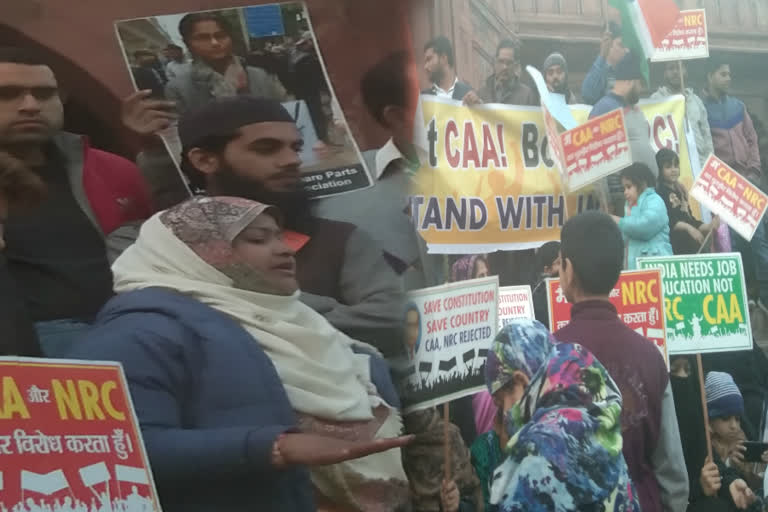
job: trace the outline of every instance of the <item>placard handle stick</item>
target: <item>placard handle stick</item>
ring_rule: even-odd
[[[685,84],[683,68],[683,64],[682,60],[678,60],[678,66],[680,78],[681,93],[685,98]],[[683,123],[687,132],[688,128],[688,120],[686,114],[683,117]],[[687,103],[687,98],[685,100]],[[687,108],[686,111],[687,113]]]
[[[685,95],[685,85],[682,60],[678,60],[678,66],[680,78],[681,92],[681,94]]]
[[[449,402],[443,404],[444,434],[444,468],[445,472],[444,477],[446,481],[450,481],[452,477],[451,458],[450,428],[450,419]]]
[[[712,447],[709,426],[708,408],[707,405],[705,389],[705,384],[702,360],[701,354],[700,353],[696,355],[701,400],[703,415],[707,452],[709,461],[713,461],[712,454]]]
[[[712,237],[712,233],[716,230],[712,229],[711,229],[704,239],[700,247],[697,252],[697,254],[701,253],[702,251],[705,247],[710,241]]]

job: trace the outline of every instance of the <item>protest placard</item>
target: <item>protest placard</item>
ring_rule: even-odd
[[[118,363],[12,358],[0,358],[0,384],[2,401],[0,407],[0,509],[5,510],[45,511],[50,510],[118,510],[126,512],[160,512],[160,507],[140,432],[121,367]]]
[[[664,314],[664,298],[661,282],[661,271],[657,269],[635,270],[622,272],[616,285],[610,295],[610,300],[617,310],[620,320],[626,325],[655,344],[668,364],[667,332]],[[550,329],[554,332],[566,326],[571,319],[571,304],[567,302],[561,288],[559,279],[547,279],[547,286]]]
[[[499,330],[514,320],[521,319],[534,319],[534,313],[531,287],[527,285],[509,286],[499,288],[499,306],[498,310]]]
[[[571,194],[565,192],[548,140],[542,108],[494,104],[468,107],[454,101],[425,95],[422,99],[423,120],[428,134],[428,155],[416,175],[410,210],[415,225],[427,244],[430,253],[476,254],[502,250],[534,249],[546,241],[559,240],[560,229],[568,217],[599,206],[592,186],[586,186]],[[653,150],[668,147],[680,155],[680,181],[688,189],[693,182],[684,127],[685,99],[682,95],[642,102],[638,106],[649,122]],[[585,106],[568,106],[577,122],[586,122],[590,109]],[[698,215],[698,203],[693,202],[694,215]]]
[[[654,49],[651,60],[659,62],[677,60],[696,59],[709,57],[708,37],[706,17],[706,12],[704,8],[681,11],[675,26]]]
[[[568,191],[574,191],[616,172],[632,164],[632,154],[628,143],[622,108],[587,121],[583,124],[561,135],[567,186]]]
[[[748,350],[752,348],[752,338],[750,326],[748,303],[741,256],[737,253],[720,253],[646,258],[638,258],[638,266],[643,269],[662,268],[662,281],[664,290],[668,348],[671,355],[704,353],[724,351]]]
[[[711,155],[707,160],[701,172],[691,188],[690,195],[713,213],[719,215],[721,219],[748,241],[751,240],[768,207],[768,196],[752,183],[715,156]]]
[[[632,160],[624,122],[623,111],[620,109],[586,121],[579,126],[566,103],[563,95],[554,94],[549,91],[543,77],[539,71],[531,66],[527,66],[527,70],[533,79],[540,97],[545,129],[553,159],[560,171],[561,180],[568,194],[590,184],[631,164]],[[563,127],[565,131],[561,132],[559,127]]]
[[[309,197],[316,198],[343,193],[372,186],[372,179],[340,108],[332,116],[325,105],[338,105],[306,7],[301,1],[180,13],[116,21],[116,32],[136,90],[151,90],[154,98],[174,101],[179,114],[195,109],[216,98],[246,94],[280,100],[295,121],[304,144],[301,150],[301,182]],[[176,164],[180,170],[182,147],[175,124],[160,134]],[[222,70],[218,64],[228,60],[229,64]],[[192,188],[200,188],[200,184],[192,183]],[[208,44],[216,39],[217,45]]]
[[[498,276],[465,281],[409,292],[409,302],[405,312],[405,336],[406,358],[393,363],[405,413],[438,405],[479,391],[485,388],[483,371],[488,349],[498,330]]]

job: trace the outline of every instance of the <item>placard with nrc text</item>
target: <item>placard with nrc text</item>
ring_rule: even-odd
[[[664,307],[664,297],[661,284],[661,272],[657,269],[635,271],[623,271],[610,295],[610,301],[616,308],[619,317],[623,323],[655,344],[668,364],[668,353]],[[548,302],[551,332],[554,332],[566,326],[571,318],[571,304],[567,302],[561,288],[559,279],[547,279]]]
[[[0,471],[0,510],[33,512],[58,511],[93,511],[160,512],[160,507],[148,461],[121,366],[117,363],[19,358],[0,358]]]
[[[715,214],[747,240],[751,240],[768,207],[768,196],[752,183],[715,156],[711,155],[707,160],[691,188],[690,195]]]
[[[408,304],[404,312],[406,358],[393,364],[403,405],[404,413],[435,406],[485,389],[484,369],[487,353],[498,330],[497,312],[499,291],[498,278],[493,277],[464,281],[410,292]]]

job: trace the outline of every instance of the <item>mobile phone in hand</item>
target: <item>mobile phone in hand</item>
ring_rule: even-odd
[[[768,443],[748,441],[746,441],[743,443],[746,449],[744,456],[745,462],[762,462],[762,454],[766,451],[768,451]]]

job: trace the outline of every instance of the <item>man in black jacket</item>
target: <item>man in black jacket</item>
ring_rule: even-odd
[[[424,50],[424,68],[432,85],[429,89],[425,89],[422,93],[464,102],[465,97],[472,92],[472,86],[458,79],[455,68],[454,52],[450,41],[444,36],[440,36],[426,43]]]
[[[25,301],[19,297],[14,279],[8,270],[4,250],[3,228],[9,210],[34,206],[42,196],[45,190],[42,181],[20,161],[5,153],[0,153],[0,356],[14,355],[38,357],[42,355],[36,333],[27,311]]]

